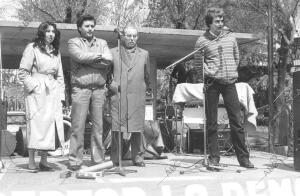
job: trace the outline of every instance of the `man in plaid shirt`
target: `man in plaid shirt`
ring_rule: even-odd
[[[204,72],[204,79],[206,95],[206,112],[208,136],[209,164],[214,165],[219,165],[220,159],[218,141],[218,127],[217,118],[219,95],[222,94],[229,119],[229,122],[231,130],[231,138],[240,166],[247,168],[253,168],[254,166],[249,159],[249,153],[245,144],[245,132],[242,123],[241,110],[235,85],[238,75],[237,69],[239,62],[239,54],[237,42],[234,36],[229,32],[224,30],[224,13],[222,9],[218,8],[209,8],[205,17],[205,22],[208,28],[208,29],[196,42],[195,48],[203,48],[196,53],[194,57],[194,64],[199,76],[202,77]]]

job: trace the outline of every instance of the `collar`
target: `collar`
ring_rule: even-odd
[[[96,37],[94,35],[93,38],[92,37],[91,41],[88,41],[86,38],[82,37],[81,38],[84,42],[93,43],[96,41]]]
[[[221,35],[222,34],[222,30],[219,34],[219,35],[214,34],[213,32],[209,30],[209,32],[212,36],[217,37]]]
[[[135,53],[137,50],[137,46],[133,47],[135,48],[128,49],[123,46],[124,51],[128,53]]]
[[[53,54],[54,50],[54,48],[52,44],[48,45],[45,45],[45,49],[46,53],[51,54],[49,55]]]
[[[223,35],[224,33],[224,31],[221,31],[219,35],[216,35],[213,33],[208,29],[204,34],[204,38],[205,37],[210,40],[212,40]]]

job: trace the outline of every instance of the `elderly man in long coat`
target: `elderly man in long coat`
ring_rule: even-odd
[[[143,161],[144,148],[143,143],[143,133],[145,117],[145,94],[149,87],[149,76],[150,64],[148,51],[137,47],[138,32],[136,28],[132,27],[126,27],[124,30],[124,34],[121,40],[120,53],[118,47],[111,50],[113,57],[113,86],[118,89],[118,93],[112,97],[112,136],[111,159],[115,166],[119,166],[118,137],[118,132],[121,127],[122,134],[124,139],[129,139],[129,143],[131,144],[131,157],[134,165],[137,166],[144,167],[145,165]],[[121,103],[121,107],[119,109],[119,103]],[[125,150],[121,147],[121,149]]]

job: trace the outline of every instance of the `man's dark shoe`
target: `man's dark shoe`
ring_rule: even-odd
[[[254,165],[250,162],[251,161],[247,159],[245,160],[239,161],[241,167],[250,168],[254,168]]]
[[[69,164],[68,169],[72,171],[77,171],[81,169],[81,166],[79,165],[70,165]]]
[[[213,158],[209,158],[208,161],[208,165],[216,166],[220,166],[219,161],[218,159]]]
[[[133,165],[139,167],[145,167],[145,163],[143,162],[134,162]]]
[[[118,167],[119,165],[119,163],[117,162],[113,162],[113,167]]]
[[[39,170],[42,171],[54,171],[54,169],[53,168],[48,166],[41,163],[39,163]]]

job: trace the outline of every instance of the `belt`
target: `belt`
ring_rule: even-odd
[[[44,75],[50,80],[52,80],[56,78],[56,73],[48,73],[38,72],[34,72],[33,75]]]
[[[49,73],[44,75],[48,75],[47,76],[49,80],[53,80],[55,78],[54,75],[55,74],[51,74]]]
[[[81,89],[85,89],[94,90],[103,88],[105,85],[106,84],[100,85],[96,84],[84,85],[76,84],[72,84],[72,87],[76,87]]]

